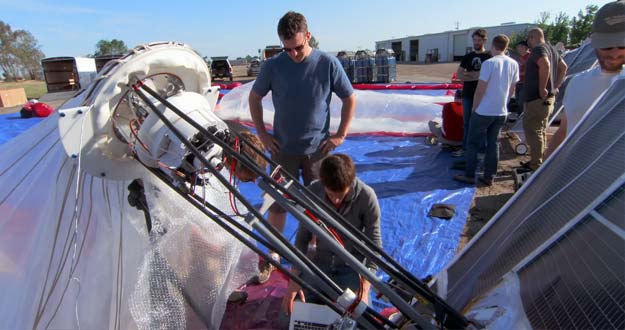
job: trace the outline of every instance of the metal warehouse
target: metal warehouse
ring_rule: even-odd
[[[473,27],[468,29],[447,31],[445,32],[385,40],[381,41],[375,41],[376,49],[391,49],[395,52],[397,60],[401,62],[429,63],[436,62],[447,62],[460,60],[461,57],[471,50],[472,46],[472,32],[481,27]],[[504,23],[498,26],[482,27],[488,32],[489,39],[498,34],[504,34],[509,36],[522,33],[534,27],[536,24],[524,23]],[[486,43],[486,49],[490,48],[490,43]]]

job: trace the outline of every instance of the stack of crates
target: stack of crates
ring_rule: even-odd
[[[376,76],[376,81],[379,83],[388,83],[392,82],[396,80],[396,59],[393,50],[389,49],[377,49],[375,57],[375,64],[377,73]]]
[[[355,62],[353,54],[353,52],[341,51],[337,54],[337,57],[348,77],[350,82],[354,82],[354,76]]]
[[[355,55],[355,64],[354,83],[370,83],[374,81],[375,73],[375,59],[372,53],[364,50],[358,50]]]

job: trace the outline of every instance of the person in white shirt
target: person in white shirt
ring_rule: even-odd
[[[610,85],[615,77],[621,73],[625,64],[625,1],[617,1],[606,4],[598,11],[592,27],[591,45],[594,49],[599,65],[572,77],[566,89],[563,100],[563,111],[560,125],[550,142],[543,158],[547,159],[573,130],[590,109],[592,105]]]
[[[493,57],[482,64],[478,85],[474,97],[473,112],[470,121],[467,144],[465,174],[454,176],[455,180],[471,184],[475,184],[475,173],[477,165],[477,154],[481,143],[486,138],[486,153],[484,159],[484,174],[480,181],[489,186],[493,184],[493,179],[496,174],[499,157],[498,138],[501,129],[505,122],[507,112],[507,104],[515,90],[515,86],[519,79],[519,68],[517,62],[505,55],[504,51],[508,48],[509,38],[504,35],[498,35],[493,39],[491,51]]]

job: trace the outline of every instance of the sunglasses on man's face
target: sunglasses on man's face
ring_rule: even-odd
[[[282,50],[285,52],[289,53],[293,51],[296,51],[298,53],[302,52],[305,46],[306,42],[304,40],[304,43],[302,45],[292,48],[283,47]]]
[[[605,51],[610,51],[614,49],[625,50],[625,46],[621,46],[619,47],[614,47],[600,48],[600,50]]]

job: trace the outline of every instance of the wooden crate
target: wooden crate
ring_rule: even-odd
[[[14,89],[0,90],[0,107],[9,107],[26,104],[27,100],[24,88],[16,88]]]

